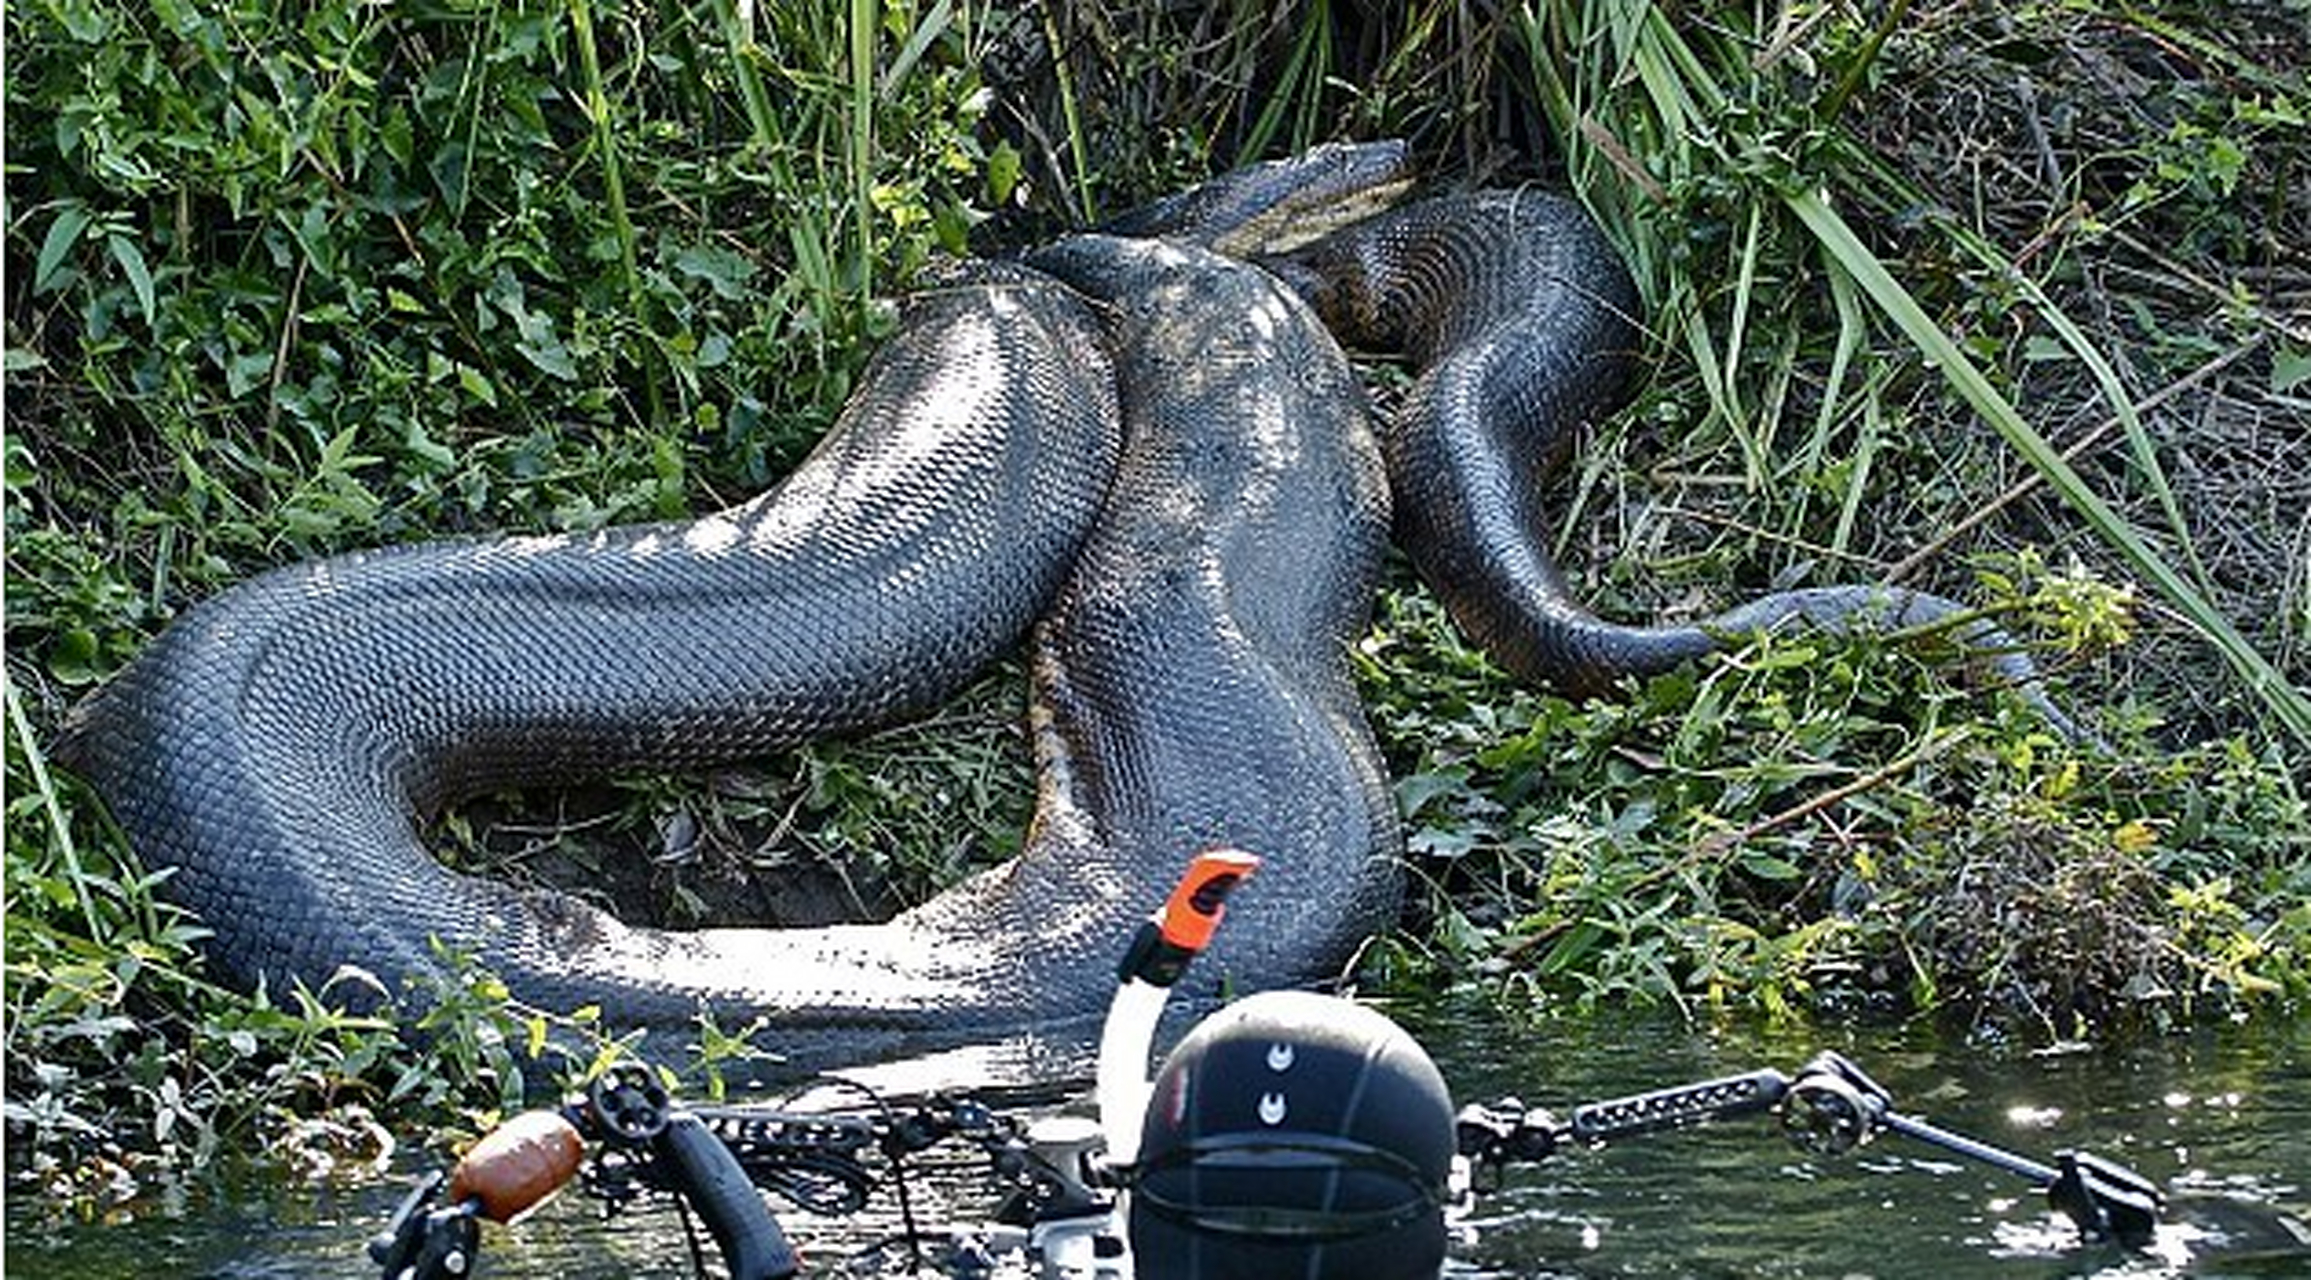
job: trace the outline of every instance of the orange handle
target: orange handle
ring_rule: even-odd
[[[577,1171],[585,1154],[582,1138],[568,1119],[556,1111],[524,1111],[491,1131],[464,1155],[453,1170],[448,1195],[450,1204],[479,1199],[484,1217],[502,1224],[531,1209],[567,1183]]]
[[[1224,914],[1224,902],[1228,895],[1257,869],[1260,859],[1244,851],[1222,847],[1198,853],[1155,918],[1163,942],[1191,953],[1200,952],[1209,942]]]

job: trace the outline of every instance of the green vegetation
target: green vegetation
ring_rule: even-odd
[[[1875,644],[1783,639],[1649,686],[1618,707],[1577,707],[1504,687],[1415,600],[1398,599],[1374,639],[1371,691],[1434,882],[1429,926],[1398,939],[1412,981],[1479,969],[1544,999],[1647,997],[1698,1007],[1930,1009],[2056,1038],[2179,1021],[2311,989],[2304,908],[2305,582],[2299,523],[2311,491],[2283,475],[2304,410],[2306,202],[2290,180],[2308,159],[2301,13],[2244,5],[2218,21],[2031,5],[1981,27],[1971,15],[1823,11],[1681,22],[1649,4],[1542,5],[1517,15],[1510,38],[1573,184],[1627,249],[1648,299],[1659,373],[1633,412],[1605,428],[1574,463],[1561,538],[1603,609],[1636,617],[1729,600],[1726,583],[1871,578],[1922,582],[2004,612],[2054,648],[2072,701],[2092,706],[2119,747],[2112,757],[2063,750],[2011,710],[1965,697],[1930,659]],[[2214,687],[2263,707],[2250,721],[2209,709]],[[2153,429],[2149,409],[2173,400],[2199,416]],[[2227,448],[2261,459],[2189,475]],[[2222,29],[2224,41],[2181,40],[2180,29]]]
[[[2311,11],[2299,0],[2177,0],[2142,11],[2085,0],[2004,8],[1668,11],[1633,0],[1534,0],[1479,18],[1471,7],[827,4],[305,6],[34,0],[7,12],[6,1114],[43,1183],[95,1204],[142,1171],[257,1145],[358,1161],[372,1125],[468,1127],[536,1080],[531,1018],[475,973],[434,1010],[430,1061],[406,1030],[300,991],[249,1001],[203,978],[198,936],[42,747],[68,706],[188,605],[270,565],[365,545],[495,529],[582,529],[713,508],[760,490],[822,431],[917,269],[934,257],[1040,239],[1227,164],[1337,136],[1408,136],[1441,171],[1569,184],[1627,251],[1647,298],[1652,376],[1632,410],[1594,432],[1561,480],[1558,548],[1588,598],[1620,618],[1700,613],[1771,583],[1889,578],[1977,601],[2047,648],[2063,696],[2116,744],[2109,755],[2064,747],[2008,695],[1967,685],[1930,643],[1783,637],[1587,706],[1517,688],[1454,636],[1427,595],[1400,575],[1360,651],[1367,701],[1399,776],[1420,889],[1405,928],[1369,957],[1375,981],[1490,984],[1509,1000],[1659,999],[1699,1013],[1935,1013],[2057,1038],[2296,1008],[2311,990],[2310,571],[2303,547],[2311,386]],[[744,773],[476,803],[437,833],[460,864],[566,881],[650,920],[812,919],[886,908],[1015,848],[1029,803],[1016,672],[1002,672],[931,724],[797,753]]]

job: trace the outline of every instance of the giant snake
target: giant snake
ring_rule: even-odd
[[[921,292],[817,450],[782,484],[751,502],[689,521],[569,535],[441,542],[341,556],[266,573],[192,609],[70,717],[59,755],[97,785],[134,849],[213,930],[210,955],[236,981],[325,985],[350,964],[394,991],[466,954],[528,1003],[558,1011],[596,1004],[616,1027],[765,1026],[768,1047],[804,1066],[1082,1026],[1112,991],[1116,947],[1192,851],[1223,842],[1263,853],[1268,863],[1198,975],[1245,990],[1322,979],[1394,915],[1402,844],[1384,766],[1349,681],[1348,648],[1366,626],[1389,522],[1460,624],[1515,673],[1582,693],[1707,652],[1729,634],[1801,616],[1839,623],[1880,599],[1862,588],[1783,593],[1693,628],[1615,627],[1579,606],[1546,554],[1536,477],[1577,425],[1617,407],[1635,346],[1635,292],[1611,247],[1573,203],[1529,191],[1433,197],[1358,220],[1308,245],[1269,253],[1268,233],[1302,207],[1395,180],[1403,152],[1383,143],[1247,169],[1098,234],[1070,236],[1007,265],[969,265]],[[419,843],[417,821],[466,795],[637,768],[689,770],[903,717],[935,705],[1027,637],[1038,805],[1020,856],[884,923],[809,929],[644,930],[551,890],[526,890],[445,869]],[[1403,349],[1422,371],[1405,406],[1376,436],[1365,397],[1326,321],[1347,341]],[[1947,602],[1903,595],[1889,617],[1940,616]]]

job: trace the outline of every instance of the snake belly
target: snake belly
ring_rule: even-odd
[[[559,783],[621,769],[693,769],[887,721],[949,698],[989,659],[1016,646],[1059,589],[1108,493],[1122,440],[1104,329],[1072,290],[1020,268],[986,267],[921,296],[821,445],[783,483],[750,502],[694,520],[556,536],[434,543],[339,556],[263,574],[191,610],[70,716],[57,754],[96,786],[145,865],[170,870],[166,892],[208,924],[210,962],[241,985],[322,987],[352,965],[392,993],[443,967],[434,942],[493,970],[524,1003],[561,1012],[597,1004],[613,1026],[688,1026],[708,1011],[726,1028],[791,1011],[859,1033],[960,1016],[945,1002],[995,964],[1008,921],[990,921],[964,962],[902,929],[644,931],[552,890],[528,891],[446,869],[421,846],[415,823],[456,799],[486,790]]]

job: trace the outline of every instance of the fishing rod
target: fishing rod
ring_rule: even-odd
[[[1205,1019],[1147,1076],[1155,1032],[1171,989],[1219,927],[1227,897],[1255,872],[1257,859],[1232,849],[1202,853],[1126,948],[1101,1041],[1095,1096],[1098,1115],[1024,1116],[967,1096],[936,1095],[899,1106],[867,1094],[856,1108],[688,1105],[673,1098],[655,1069],[629,1063],[608,1070],[562,1108],[519,1114],[484,1137],[448,1171],[421,1178],[368,1248],[382,1280],[466,1280],[480,1265],[481,1221],[509,1223],[574,1181],[614,1212],[654,1195],[701,1218],[732,1280],[784,1280],[801,1268],[766,1196],[824,1218],[858,1214],[887,1180],[898,1189],[908,1266],[948,1275],[1016,1274],[1082,1280],[1185,1277],[1268,1274],[1289,1254],[1292,1274],[1386,1280],[1433,1277],[1443,1260],[1446,1219],[1502,1185],[1511,1167],[1701,1124],[1772,1115],[1784,1137],[1807,1155],[1832,1159],[1891,1134],[1997,1169],[2035,1187],[2084,1240],[2147,1248],[2169,1208],[2157,1184],[2126,1166],[2085,1151],[2060,1151],[2048,1162],[1940,1127],[1896,1107],[1892,1094],[1844,1055],[1823,1051],[1790,1075],[1772,1067],[1577,1105],[1562,1117],[1511,1099],[1453,1109],[1441,1078],[1416,1041],[1374,1009],[1333,997],[1281,992],[1250,996]],[[973,1150],[1000,1204],[989,1219],[936,1235],[918,1230],[905,1194],[908,1161],[941,1145]]]

